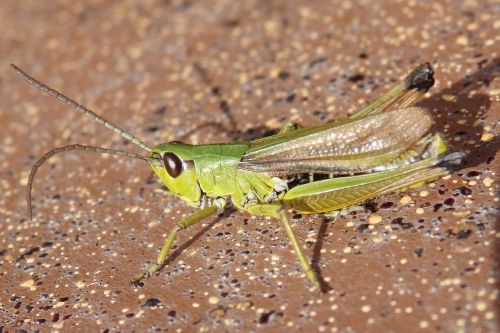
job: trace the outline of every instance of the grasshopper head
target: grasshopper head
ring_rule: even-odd
[[[152,168],[168,189],[172,193],[184,200],[192,206],[196,206],[201,198],[201,190],[199,185],[193,161],[192,145],[175,142],[165,144],[161,144],[153,148],[151,156],[154,159],[149,162]]]

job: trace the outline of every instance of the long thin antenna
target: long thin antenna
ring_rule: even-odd
[[[74,145],[69,145],[52,149],[46,153],[34,164],[32,168],[28,179],[26,199],[27,203],[28,214],[30,221],[32,218],[32,212],[31,195],[33,182],[37,171],[42,164],[51,157],[57,153],[75,150],[81,150],[93,152],[103,154],[109,154],[113,155],[129,157],[144,160],[150,162],[157,162],[162,163],[158,159],[144,156],[124,151],[98,147],[76,144],[72,144]]]
[[[87,116],[111,129],[133,143],[150,152],[153,150],[145,143],[128,132],[113,124],[108,121],[94,112],[88,109],[82,105],[44,84],[37,80],[20,69],[20,68],[13,64],[11,64],[15,72],[21,76],[22,78],[35,87],[46,93],[55,97],[62,102],[72,107]]]

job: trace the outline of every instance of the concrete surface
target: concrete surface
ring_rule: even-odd
[[[500,113],[499,50],[500,7],[496,1],[431,2],[423,1],[129,1],[2,1],[0,5],[0,122],[1,126],[0,173],[0,332],[208,332],[299,332],[498,332],[498,187],[498,122]],[[344,118],[383,93],[419,63],[431,61],[437,82],[420,105],[431,109],[437,126],[454,149],[467,152],[467,164],[459,171],[424,187],[378,198],[364,205],[364,211],[333,220],[319,216],[294,216],[294,229],[325,283],[325,293],[311,292],[278,222],[235,211],[180,235],[169,265],[137,287],[128,280],[155,257],[170,226],[190,210],[181,201],[165,194],[147,165],[140,161],[98,156],[82,152],[59,155],[41,168],[34,183],[34,221],[26,220],[25,188],[29,170],[37,158],[52,148],[75,142],[140,152],[118,136],[25,84],[8,66],[13,63],[152,144],[174,140],[202,143],[254,138],[277,129],[290,118],[310,125]]]

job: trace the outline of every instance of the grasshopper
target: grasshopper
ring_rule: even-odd
[[[209,217],[233,207],[244,210],[253,215],[266,216],[279,220],[306,275],[314,287],[320,287],[320,280],[304,254],[289,222],[287,210],[308,214],[335,212],[384,194],[418,186],[450,173],[460,165],[464,156],[462,152],[447,153],[448,147],[440,133],[430,133],[433,120],[425,109],[414,105],[434,83],[433,70],[428,62],[416,67],[407,77],[381,97],[346,120],[306,128],[291,122],[276,134],[252,141],[217,144],[193,145],[176,141],[160,144],[152,148],[141,140],[71,99],[33,78],[14,65],[14,70],[29,83],[121,135],[147,152],[146,156],[119,150],[76,144],[55,148],[43,155],[32,167],[27,184],[27,198],[28,216],[32,218],[31,192],[35,174],[42,163],[57,153],[78,150],[122,156],[145,160],[169,191],[197,210],[176,223],[170,231],[156,260],[145,270],[133,278],[136,282],[158,271],[165,263],[178,232],[188,228]]]

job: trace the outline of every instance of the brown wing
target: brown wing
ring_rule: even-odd
[[[397,109],[352,120],[310,128],[303,128],[277,137],[273,140],[259,140],[251,142],[249,149],[243,156],[238,169],[259,172],[265,172],[275,175],[306,173],[355,173],[369,170],[394,158],[409,148],[428,132],[433,122],[431,117],[425,109],[414,107]]]

